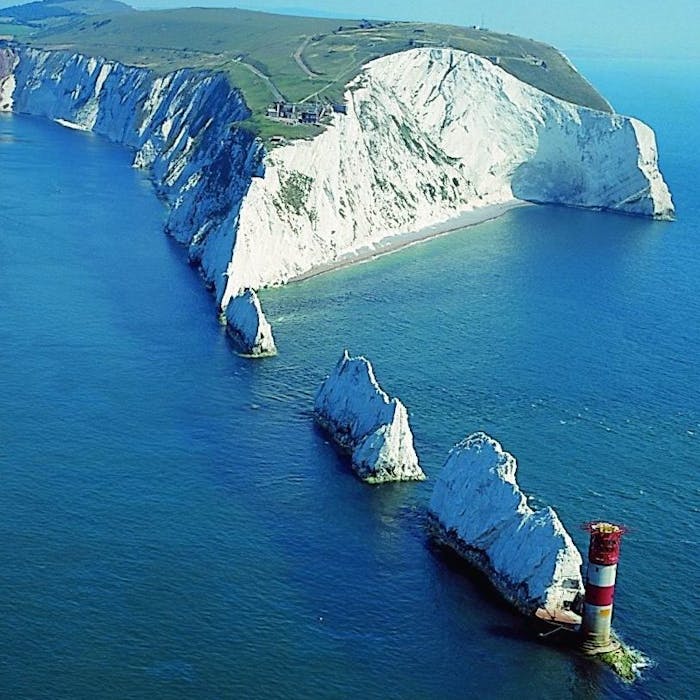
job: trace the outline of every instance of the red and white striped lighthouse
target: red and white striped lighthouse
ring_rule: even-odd
[[[583,637],[582,643],[585,653],[596,654],[615,649],[620,645],[611,636],[611,626],[617,567],[622,536],[626,531],[625,527],[606,522],[590,522],[584,528],[590,532],[590,541],[583,616],[581,629]]]

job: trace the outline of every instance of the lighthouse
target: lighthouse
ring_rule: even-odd
[[[619,558],[621,539],[626,530],[623,526],[605,522],[590,522],[584,527],[590,534],[590,541],[585,589],[585,599],[581,629],[583,651],[589,654],[598,654],[617,649],[620,645],[611,635],[611,627],[617,568]]]

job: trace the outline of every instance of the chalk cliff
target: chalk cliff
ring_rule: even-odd
[[[332,124],[314,140],[293,142],[266,153],[261,143],[243,126],[250,113],[239,90],[231,87],[223,75],[185,69],[165,76],[103,59],[20,47],[0,48],[0,109],[43,116],[102,135],[135,149],[135,166],[150,168],[157,190],[168,205],[167,231],[184,244],[223,308],[243,290],[284,283],[302,274],[392,244],[400,234],[431,226],[480,207],[519,199],[605,209],[666,219],[674,214],[670,194],[658,169],[654,133],[635,119],[579,107],[553,97],[521,82],[484,58],[447,48],[420,48],[373,60],[346,89],[347,115],[335,115]]]
[[[573,604],[584,591],[581,573],[582,557],[553,509],[548,507],[533,512],[516,481],[517,462],[512,455],[504,451],[498,442],[484,433],[474,433],[456,445],[452,450],[436,481],[429,508],[435,536],[485,573],[502,595],[525,614],[534,615],[540,609],[540,616],[578,621],[578,616],[570,613]]]
[[[223,277],[234,246],[240,205],[254,177],[262,175],[264,148],[249,131],[235,127],[237,123],[251,115],[239,90],[232,88],[223,74],[184,69],[161,77],[143,68],[131,67],[102,59],[58,51],[52,52],[23,47],[0,48],[0,109],[49,118],[69,127],[93,132],[135,150],[134,166],[149,169],[158,194],[167,204],[166,231],[187,246],[191,262],[199,266],[206,283],[220,296],[224,283]]]
[[[0,112],[5,112],[12,111],[13,107],[13,96],[16,83],[14,75],[14,71],[19,59],[17,55],[12,51],[0,49]]]
[[[372,366],[364,356],[351,358],[345,350],[334,370],[321,385],[315,398],[314,410],[317,421],[327,430],[336,443],[351,454],[353,470],[367,483],[382,483],[391,481],[424,480],[425,476],[418,463],[405,406],[396,398],[390,399],[377,383]]]
[[[426,227],[482,206],[517,199],[607,209],[666,219],[674,213],[670,195],[659,172],[653,131],[637,120],[584,108],[556,99],[520,81],[483,58],[455,50],[426,48],[390,55],[369,64],[346,91],[347,116],[336,116],[332,127],[312,141],[298,142],[274,150],[265,157],[266,177],[253,182],[241,209],[237,239],[228,273],[228,286],[224,298],[243,287],[282,283],[324,263],[346,258],[368,249],[380,250],[394,235]]]

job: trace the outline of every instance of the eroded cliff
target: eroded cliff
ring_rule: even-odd
[[[242,288],[283,283],[320,265],[350,258],[365,249],[381,250],[397,235],[430,226],[483,206],[517,199],[613,210],[666,219],[674,213],[670,195],[658,169],[654,135],[650,128],[634,119],[580,107],[552,97],[520,81],[482,57],[450,49],[416,49],[381,58],[367,65],[363,73],[347,88],[347,116],[336,116],[332,126],[312,141],[298,142],[274,150],[265,157],[266,176],[254,182],[241,209],[238,237],[228,272],[227,297]]]
[[[166,231],[189,248],[190,259],[200,266],[207,284],[218,290],[234,245],[238,210],[254,176],[262,174],[263,147],[249,131],[235,127],[250,114],[240,91],[231,87],[223,75],[187,69],[159,77],[147,69],[127,66],[102,59],[63,52],[51,52],[21,47],[0,50],[0,105],[15,112],[49,118],[70,127],[93,132],[135,150],[134,166],[149,168],[159,196],[167,203]]]
[[[670,194],[659,171],[653,131],[637,120],[573,105],[528,86],[482,57],[451,49],[414,49],[372,61],[346,90],[347,115],[337,114],[322,134],[311,141],[295,141],[267,153],[244,123],[249,113],[242,96],[221,74],[183,69],[165,76],[97,58],[18,47],[0,49],[0,108],[46,117],[76,128],[89,130],[135,149],[135,166],[150,168],[158,192],[168,205],[167,231],[185,245],[223,308],[244,290],[282,284],[298,276],[393,245],[401,235],[435,225],[484,206],[522,200],[606,209],[659,218],[670,218],[674,212]]]

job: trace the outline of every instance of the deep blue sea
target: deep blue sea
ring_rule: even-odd
[[[700,74],[696,66],[677,62],[606,61],[589,58],[578,63],[617,108],[650,122],[658,133],[662,168],[673,192],[679,218],[673,225],[618,215],[548,207],[520,208],[494,221],[262,296],[281,351],[277,358],[254,362],[237,357],[216,320],[215,305],[181,248],[161,233],[164,212],[144,174],[129,168],[131,154],[102,140],[36,119],[3,116],[0,132],[0,698],[134,698],[698,698],[700,467],[700,207],[697,116],[700,111]],[[614,627],[654,661],[639,683],[627,687],[601,666],[566,650],[535,641],[521,620],[471,575],[428,547],[423,520],[432,482],[371,488],[359,482],[311,420],[314,390],[346,347],[373,360],[380,383],[408,405],[423,467],[434,478],[453,443],[478,428],[492,434],[519,459],[519,483],[539,501],[553,505],[583,550],[587,539],[579,524],[600,516],[629,525],[619,570]]]

